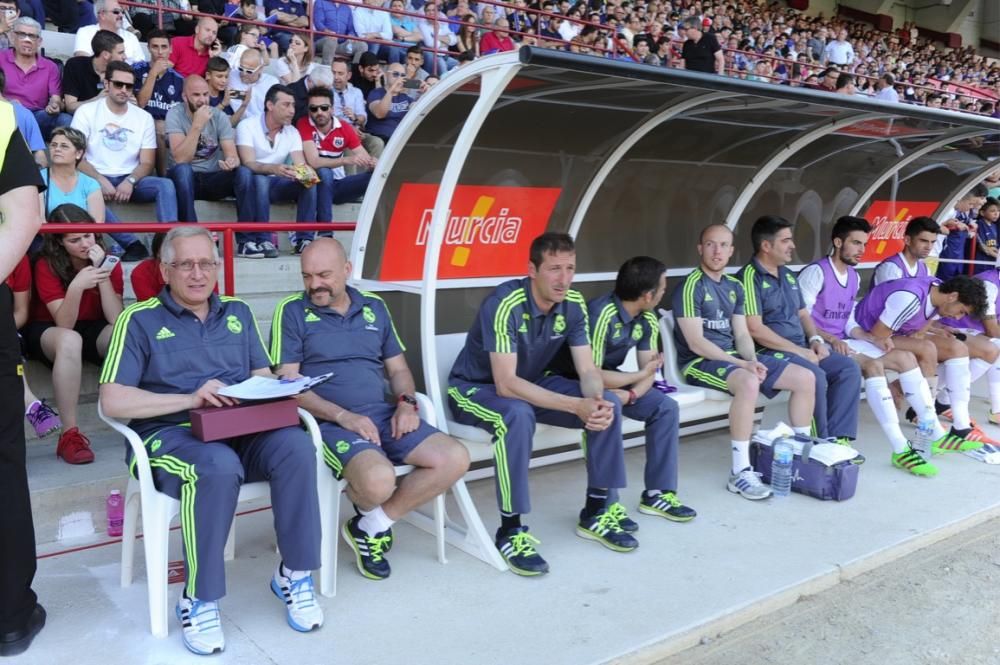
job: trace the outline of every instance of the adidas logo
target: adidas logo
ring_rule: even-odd
[[[526,323],[522,322],[522,323],[518,329],[518,332],[523,333],[527,333],[528,331],[526,324]]]
[[[317,322],[321,319],[313,312],[310,309],[305,316],[305,322]]]
[[[763,282],[763,284],[762,288],[766,289],[771,288],[770,284],[767,282]]]
[[[156,335],[156,340],[163,340],[171,338],[175,336],[175,334],[165,327],[161,327],[161,328]]]
[[[709,293],[706,293],[705,295],[704,302],[711,302],[714,300],[713,299]]]

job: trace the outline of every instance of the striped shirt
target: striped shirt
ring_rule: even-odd
[[[700,318],[705,339],[727,352],[736,351],[732,325],[732,316],[744,315],[745,298],[743,286],[737,278],[725,274],[717,283],[699,269],[695,269],[674,291],[672,297],[673,314],[677,318]],[[683,336],[680,326],[675,326],[674,335],[677,348],[679,366],[683,366],[700,357],[691,350]]]

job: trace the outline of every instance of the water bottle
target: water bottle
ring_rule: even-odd
[[[124,500],[119,490],[112,490],[107,498],[106,505],[108,529],[108,535],[114,537],[121,537],[123,533],[124,505]]]
[[[792,468],[794,453],[794,447],[788,441],[781,439],[773,443],[773,453],[770,484],[774,497],[784,497],[790,495],[792,478]]]
[[[928,415],[920,418],[912,443],[913,447],[921,453],[925,453],[929,451],[934,439],[933,435],[934,429],[934,417]]]

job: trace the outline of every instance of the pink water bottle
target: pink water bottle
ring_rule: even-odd
[[[118,490],[112,490],[109,495],[106,502],[108,529],[108,535],[114,537],[119,537],[123,535],[124,501],[120,491]]]

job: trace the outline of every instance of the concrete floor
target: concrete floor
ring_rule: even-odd
[[[531,480],[535,512],[525,521],[542,541],[539,549],[553,568],[543,579],[525,579],[499,572],[452,548],[448,565],[437,564],[431,537],[403,523],[396,528],[392,578],[379,583],[362,579],[342,542],[337,597],[323,600],[327,623],[318,633],[296,634],[284,622],[283,607],[266,586],[276,561],[268,510],[237,519],[237,557],[228,566],[229,594],[221,604],[228,649],[211,662],[248,664],[489,665],[517,661],[549,665],[652,661],[793,601],[801,594],[818,591],[1000,513],[999,470],[957,454],[935,459],[942,471],[936,479],[918,479],[890,467],[888,447],[865,408],[860,448],[867,456],[856,497],[842,504],[800,496],[753,503],[724,491],[729,441],[725,431],[686,437],[681,444],[681,498],[700,512],[696,521],[681,525],[638,514],[640,549],[621,555],[573,535],[575,516],[583,501],[584,469],[579,461],[532,470]],[[35,587],[49,612],[49,623],[28,653],[12,662],[45,665],[64,662],[107,665],[205,662],[183,649],[176,620],[166,640],[150,637],[141,554],[135,583],[125,590],[118,586],[120,546],[108,545],[66,553],[43,552]],[[497,526],[492,479],[469,484],[488,528]],[[631,479],[640,479],[644,454],[640,448],[626,454]],[[180,559],[179,532],[175,532],[171,559]],[[639,487],[623,492],[627,504],[634,505]],[[94,545],[64,541],[51,548]]]

